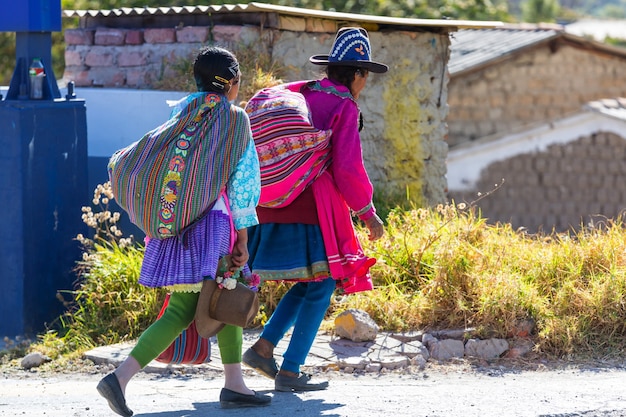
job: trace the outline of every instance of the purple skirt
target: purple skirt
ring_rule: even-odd
[[[139,283],[147,287],[167,287],[183,284],[187,285],[201,283],[205,277],[215,278],[218,262],[221,257],[230,253],[232,224],[229,215],[219,210],[212,210],[182,235],[164,239],[151,239],[147,242],[142,266],[139,279]]]

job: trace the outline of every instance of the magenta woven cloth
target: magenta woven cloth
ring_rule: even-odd
[[[257,92],[247,103],[245,109],[250,119],[250,124],[259,160],[261,179],[261,191],[259,205],[263,207],[286,207],[330,164],[330,155],[329,151],[331,132],[317,129],[312,125],[306,100],[300,90],[307,85],[306,80],[263,89]]]
[[[139,283],[148,287],[161,287],[179,284],[193,284],[201,282],[205,276],[215,277],[219,258],[230,253],[231,224],[229,216],[225,213],[218,210],[211,210],[209,213],[181,236],[162,239],[150,239],[146,245]]]

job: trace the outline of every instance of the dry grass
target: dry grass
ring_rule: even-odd
[[[369,242],[364,228],[358,224],[357,231],[368,254],[379,260],[372,270],[375,286],[373,291],[335,298],[328,313],[326,327],[337,314],[350,307],[365,310],[384,330],[392,331],[455,328],[473,328],[479,336],[508,338],[514,334],[520,323],[535,322],[536,353],[557,358],[616,358],[623,355],[626,338],[626,257],[624,253],[626,230],[620,218],[599,226],[570,234],[531,235],[513,229],[507,224],[489,224],[471,209],[462,210],[452,205],[427,209],[391,209],[386,219],[386,235],[377,242]],[[55,327],[41,337],[37,348],[52,357],[73,357],[91,347],[135,338],[155,319],[163,300],[164,292],[144,288],[137,283],[143,251],[141,246],[130,245],[115,227],[115,216],[94,214],[83,218],[94,228],[113,228],[117,233],[98,233],[96,242],[83,239],[86,254],[79,266],[80,284],[75,291],[64,295],[68,308]],[[263,325],[290,284],[269,283],[261,287],[260,295],[262,307],[253,327]],[[108,211],[100,199],[94,198],[104,212]],[[107,187],[99,189],[106,194]]]
[[[259,42],[250,45],[238,44],[228,48],[234,52],[239,62],[242,76],[239,95],[239,99],[245,102],[251,98],[257,91],[263,88],[276,85],[282,82],[281,77],[287,69],[272,59],[271,55],[262,49]],[[160,77],[155,82],[154,88],[160,90],[190,92],[196,91],[196,86],[193,77],[193,64],[195,57],[195,53],[187,57],[164,61]]]
[[[333,305],[335,313],[347,308],[359,308],[368,312],[383,329],[390,330],[453,328],[474,328],[479,335],[506,338],[514,335],[520,323],[530,320],[536,324],[536,351],[561,358],[573,354],[589,356],[619,356],[623,354],[626,340],[626,303],[624,298],[626,286],[626,258],[624,254],[626,231],[621,219],[608,221],[602,226],[568,234],[532,235],[512,230],[509,224],[489,224],[472,210],[460,210],[450,205],[435,208],[391,212],[387,219],[387,235],[379,241],[370,244],[365,237],[365,230],[361,229],[366,251],[379,259],[372,271],[376,287],[372,292],[353,295]]]

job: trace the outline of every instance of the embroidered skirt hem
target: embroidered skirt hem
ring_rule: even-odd
[[[250,256],[249,263],[251,270],[259,275],[263,281],[278,280],[303,282],[301,281],[318,281],[328,278],[330,274],[321,232],[319,226],[307,224],[285,223],[267,223],[248,228],[248,248]]]

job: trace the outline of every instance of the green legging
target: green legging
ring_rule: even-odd
[[[138,340],[130,355],[137,360],[142,369],[162,353],[176,338],[179,334],[189,326],[194,319],[199,293],[179,292],[173,292],[170,297],[168,305],[163,315],[145,330]],[[243,328],[227,324],[217,335],[218,344],[221,358],[223,364],[232,364],[242,362]]]

